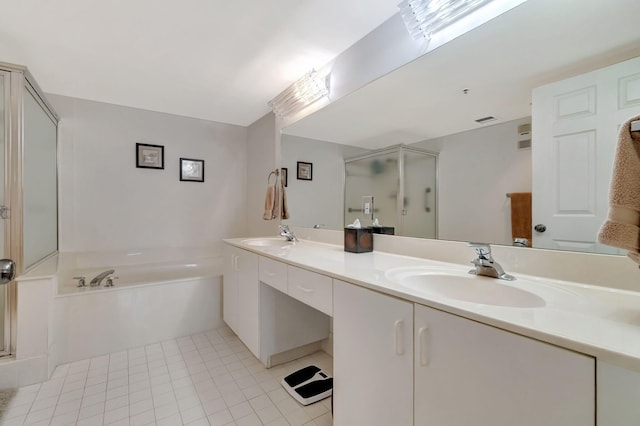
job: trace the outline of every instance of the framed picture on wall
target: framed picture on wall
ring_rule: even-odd
[[[286,168],[281,168],[281,181],[285,188],[286,187],[288,186],[288,169]]]
[[[164,146],[138,143],[136,143],[136,168],[164,169]]]
[[[180,181],[204,182],[204,160],[192,159],[184,158],[180,158]]]
[[[312,180],[312,163],[302,162],[297,162],[297,179],[300,180]]]

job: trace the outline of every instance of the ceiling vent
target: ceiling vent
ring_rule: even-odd
[[[488,116],[474,120],[478,123],[481,124],[485,124],[485,123],[497,120],[497,118],[493,116]]]

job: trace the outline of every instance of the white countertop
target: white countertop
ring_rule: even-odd
[[[282,247],[249,245],[246,238],[223,240],[229,244],[283,262],[410,301],[438,309],[473,320],[589,355],[620,366],[640,371],[640,293],[524,275],[516,274],[516,281],[495,280],[498,284],[523,289],[544,299],[544,305],[530,308],[510,307],[475,303],[452,299],[403,286],[387,278],[387,272],[395,268],[408,267],[434,267],[466,272],[473,266],[441,262],[381,252],[362,253],[358,254],[345,252],[342,246],[302,240],[295,244],[286,244]]]

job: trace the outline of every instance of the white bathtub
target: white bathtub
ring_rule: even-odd
[[[194,249],[165,249],[165,250],[99,253],[60,253],[59,259],[56,294],[53,299],[52,320],[53,327],[50,344],[50,353],[56,355],[55,363],[60,364],[196,333],[222,326],[221,290],[222,258],[215,253]],[[89,287],[89,281],[99,273],[112,268],[119,279],[114,281],[114,287]],[[74,276],[86,276],[86,287],[78,288]]]
[[[185,260],[127,265],[115,264],[111,266],[100,266],[84,268],[61,270],[58,275],[58,295],[86,294],[88,292],[103,290],[114,290],[130,286],[164,284],[172,282],[183,282],[189,280],[200,279],[220,275],[222,261],[220,257],[208,257],[191,261]],[[114,287],[103,287],[107,280],[103,280],[101,286],[91,287],[90,280],[104,271],[112,269],[116,271],[112,275],[119,278],[113,281]],[[78,280],[72,277],[85,277],[85,287],[78,287]]]

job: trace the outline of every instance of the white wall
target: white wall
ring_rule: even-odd
[[[293,226],[311,227],[317,223],[328,229],[343,229],[344,225],[343,197],[344,185],[344,158],[356,155],[367,151],[361,148],[287,135],[282,135],[281,148],[281,167],[288,168],[288,185],[286,189],[290,216],[290,220],[282,222]],[[312,181],[297,180],[297,161],[312,163]]]
[[[279,146],[275,147],[276,135],[279,131],[277,127],[275,114],[269,113],[249,126],[247,138],[247,207],[247,211],[243,213],[247,223],[247,236],[272,236],[277,235],[279,220],[263,221],[264,204],[268,177],[270,172],[276,170],[279,159]]]
[[[438,209],[438,235],[440,239],[460,241],[478,241],[512,245],[510,203],[505,193],[531,191],[531,149],[518,150],[517,145],[518,135],[517,126],[531,121],[525,118],[417,143],[413,145],[434,152],[439,152]]]
[[[98,251],[123,249],[196,246],[221,248],[221,239],[243,235],[246,231],[246,187],[247,129],[242,127],[55,95],[46,95],[61,117],[59,131],[60,251]],[[135,168],[135,146],[137,142],[164,145],[165,170]],[[179,182],[179,157],[205,159],[205,183]]]

